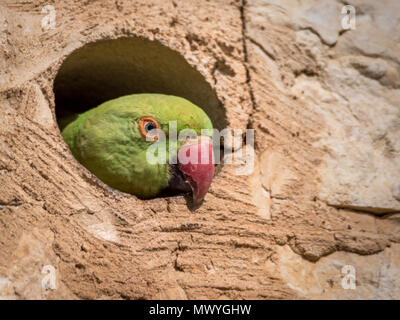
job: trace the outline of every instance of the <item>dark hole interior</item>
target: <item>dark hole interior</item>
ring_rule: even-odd
[[[226,127],[225,113],[214,91],[202,75],[185,60],[183,56],[158,42],[142,38],[122,38],[111,40],[102,40],[88,44],[73,52],[63,63],[55,79],[54,88],[57,120],[72,113],[79,113],[97,106],[107,100],[134,93],[159,93],[176,95],[187,99],[202,108],[209,116],[215,128],[222,129]]]

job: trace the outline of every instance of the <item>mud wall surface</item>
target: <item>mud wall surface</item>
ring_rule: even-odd
[[[356,29],[343,30],[342,2],[334,0],[289,2],[252,0],[242,1],[171,1],[167,0],[125,1],[93,1],[3,1],[0,5],[0,205],[0,297],[14,299],[189,299],[400,298],[400,59],[400,9],[398,1],[348,1],[356,10]],[[144,200],[114,190],[103,184],[73,158],[58,129],[56,117],[60,112],[80,109],[121,94],[145,91],[171,93],[186,97],[204,108],[218,128],[255,129],[255,165],[252,174],[238,174],[239,164],[221,166],[201,207],[191,212],[182,196]],[[343,288],[343,266],[352,266],[356,272],[356,290]],[[42,285],[45,265],[54,267],[55,287],[47,289]],[[55,19],[55,26],[49,20],[52,13]]]

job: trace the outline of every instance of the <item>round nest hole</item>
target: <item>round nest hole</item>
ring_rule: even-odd
[[[203,109],[211,119],[214,128],[221,130],[225,128],[227,123],[224,109],[215,92],[202,75],[185,60],[183,56],[158,42],[142,38],[120,38],[111,40],[102,40],[88,44],[76,50],[66,58],[58,72],[54,82],[55,106],[55,112],[58,120],[93,108],[108,100],[135,93],[155,93],[173,95],[185,98]],[[220,165],[215,170],[220,171]]]

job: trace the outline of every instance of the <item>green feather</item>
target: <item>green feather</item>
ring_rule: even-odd
[[[169,121],[177,121],[177,133],[184,129],[191,129],[200,135],[202,129],[212,129],[212,122],[203,110],[187,100],[176,96],[157,94],[133,94],[108,101],[78,116],[75,120],[68,119],[63,122],[68,123],[62,131],[62,136],[70,148],[73,155],[78,161],[101,180],[110,186],[121,191],[133,194],[142,198],[154,197],[167,187],[170,176],[168,164],[150,164],[146,159],[146,152],[152,142],[146,141],[140,133],[138,123],[141,118],[147,116],[154,118],[158,121],[167,138],[167,159],[168,157],[168,147]]]

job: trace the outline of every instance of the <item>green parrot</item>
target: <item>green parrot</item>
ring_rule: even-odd
[[[204,111],[199,107],[183,98],[170,95],[156,94],[132,94],[107,101],[98,106],[79,115],[60,120],[59,124],[63,138],[68,145],[74,157],[84,166],[107,185],[118,190],[135,195],[140,198],[145,199],[173,193],[185,193],[192,192],[194,204],[202,201],[210,186],[214,173],[214,158],[212,144],[212,122]],[[149,161],[146,154],[154,143],[161,143],[161,133],[164,134],[166,162],[162,163]],[[176,152],[171,153],[169,147],[170,142],[169,134],[171,129],[170,121],[176,121],[176,130],[178,135],[189,129],[196,134],[181,140],[176,139]],[[208,134],[204,135],[205,130]]]

